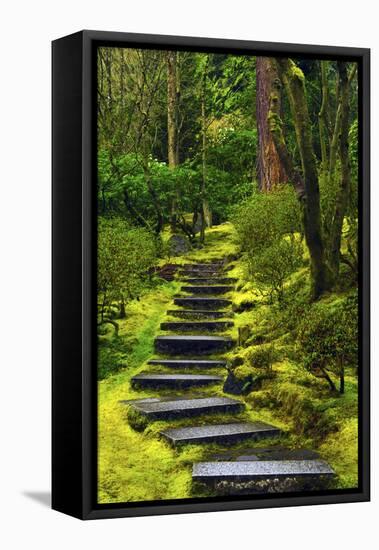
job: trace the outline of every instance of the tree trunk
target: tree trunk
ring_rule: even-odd
[[[167,124],[168,146],[168,166],[172,169],[179,165],[178,152],[178,89],[177,66],[177,52],[169,51],[167,53]],[[180,198],[179,189],[175,188],[171,206],[171,227],[174,232],[176,230],[178,221],[178,210]]]
[[[312,141],[312,130],[306,98],[304,76],[302,72],[293,61],[287,58],[277,58],[277,64],[280,77],[285,87],[288,97],[294,125],[301,161],[305,192],[303,214],[305,239],[310,253],[312,284],[312,299],[318,299],[322,293],[330,288],[332,282],[325,258],[324,246],[321,229],[320,202],[319,184],[316,160],[314,153]]]
[[[204,244],[205,237],[206,215],[207,206],[206,199],[206,107],[205,103],[206,99],[206,83],[208,63],[208,56],[203,70],[201,86],[201,115],[202,137],[202,177],[200,191],[200,196],[201,206],[200,210],[201,218],[200,242]]]
[[[259,189],[265,192],[270,191],[276,184],[287,182],[287,176],[283,165],[277,152],[274,140],[269,127],[268,117],[270,108],[270,99],[272,91],[272,84],[277,76],[277,69],[275,64],[271,63],[270,58],[264,57],[256,57],[256,115],[258,134],[258,179]],[[280,113],[281,107],[279,103],[278,108]]]
[[[343,366],[340,372],[340,383],[339,392],[342,396],[345,392],[345,380],[344,373],[344,369]]]
[[[123,193],[124,203],[127,210],[137,224],[150,230],[151,228],[150,224],[149,223],[137,210],[133,205],[130,199],[128,191],[125,187]]]
[[[167,121],[168,143],[168,163],[170,168],[174,168],[178,165],[177,150],[177,65],[176,52],[168,51],[167,54]]]
[[[126,313],[125,302],[123,298],[120,301],[119,308],[120,306],[120,318],[124,319],[125,317],[126,319]]]
[[[340,95],[338,109],[340,116],[340,123],[338,139],[338,149],[341,165],[341,175],[340,183],[336,197],[335,206],[330,235],[330,244],[329,259],[334,278],[337,278],[339,272],[340,258],[341,238],[343,222],[347,207],[351,180],[349,154],[349,118],[350,114],[349,97],[350,84],[347,72],[347,66],[346,62],[338,62],[337,65],[339,77],[339,91]]]
[[[322,101],[318,117],[319,119],[319,130],[321,154],[321,161],[322,171],[324,175],[326,174],[328,167],[328,120],[329,92],[327,79],[327,75],[328,61],[320,61],[321,82],[322,90]]]
[[[332,392],[337,392],[337,390],[336,386],[331,378],[328,373],[327,370],[321,367],[320,368],[320,369],[322,373],[323,376],[322,376],[327,382]]]

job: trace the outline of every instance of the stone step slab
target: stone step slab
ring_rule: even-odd
[[[205,309],[216,310],[229,307],[232,303],[231,300],[226,299],[217,297],[182,297],[176,298],[174,300],[175,305],[180,306],[184,308],[195,309]]]
[[[183,282],[190,284],[197,285],[231,285],[237,282],[237,278],[219,277],[204,278],[198,277],[200,278],[186,278]]]
[[[261,422],[241,422],[237,423],[218,424],[168,429],[160,433],[174,446],[182,444],[203,444],[214,443],[227,445],[249,439],[254,440],[279,436],[281,432],[277,427]]]
[[[188,319],[206,319],[225,318],[232,317],[233,313],[229,311],[216,311],[199,309],[187,310],[178,309],[176,310],[168,310],[167,315],[172,317]]]
[[[286,478],[333,477],[335,474],[331,467],[323,460],[294,460],[272,461],[260,461],[254,460],[252,461],[201,462],[193,465],[192,477],[194,481],[199,481],[204,483],[224,481],[232,481],[236,482],[247,481],[255,481],[271,479]]]
[[[221,332],[233,327],[234,323],[230,321],[178,321],[171,322],[163,322],[160,326],[161,330],[172,331],[196,332],[221,331]]]
[[[203,355],[223,352],[232,348],[235,342],[230,338],[220,336],[184,335],[171,335],[169,336],[159,336],[155,338],[154,343],[155,351],[159,353],[179,355],[184,354]]]
[[[213,269],[220,269],[224,266],[224,262],[208,262],[210,263],[198,264],[187,264],[181,265],[182,269],[190,269],[197,270],[202,271],[200,270],[210,271]]]
[[[179,272],[186,277],[195,278],[209,278],[218,277],[223,274],[223,270],[217,269],[183,269]]]
[[[204,285],[196,286],[190,285],[192,286],[182,286],[180,291],[192,294],[202,294],[202,295],[206,294],[212,295],[225,294],[232,291],[234,287],[233,286],[219,285],[218,286],[212,285]]]
[[[242,412],[244,408],[244,404],[237,400],[223,397],[211,397],[207,398],[185,399],[177,399],[170,401],[164,401],[145,403],[137,403],[130,405],[136,412],[153,420],[189,417],[200,415],[221,413],[222,414],[233,414]]]
[[[191,359],[152,359],[147,362],[147,364],[152,365],[157,365],[164,366],[170,368],[205,368],[203,369],[212,368],[226,368],[227,362],[223,360],[213,360]]]
[[[131,378],[131,383],[132,387],[140,388],[153,387],[151,388],[160,387],[164,387],[181,388],[202,386],[219,383],[223,381],[222,376],[195,374],[159,374],[141,373]]]

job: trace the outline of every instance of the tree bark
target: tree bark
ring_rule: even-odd
[[[178,89],[177,66],[177,57],[178,53],[173,51],[167,51],[167,125],[168,147],[168,164],[171,169],[174,169],[179,163],[178,132]],[[171,225],[172,231],[175,231],[177,227],[179,214],[178,210],[180,199],[179,189],[175,188],[174,194],[171,205]]]
[[[344,368],[342,365],[339,377],[340,381],[339,392],[342,396],[345,392],[345,379],[344,372]]]
[[[341,240],[343,222],[347,207],[351,181],[349,154],[349,127],[350,105],[350,84],[347,71],[347,66],[346,62],[337,62],[337,66],[339,77],[339,102],[338,109],[340,121],[339,126],[338,145],[338,149],[341,165],[341,175],[340,183],[336,197],[335,206],[330,235],[330,242],[329,261],[335,279],[339,274]]]
[[[322,238],[320,208],[320,197],[318,176],[316,160],[313,148],[311,125],[305,91],[304,75],[290,58],[278,58],[276,62],[280,78],[286,90],[294,123],[298,149],[300,154],[302,169],[302,178],[304,183],[303,210],[303,220],[306,243],[310,253],[312,288],[312,299],[318,299],[322,293],[331,287],[331,279],[325,259],[324,243]],[[281,127],[281,122],[277,111],[274,118],[276,122],[275,126]]]
[[[177,133],[177,52],[169,51],[167,53],[167,121],[168,143],[168,163],[170,168],[175,168],[178,164]]]
[[[322,372],[322,377],[325,378],[325,379],[329,385],[330,388],[332,392],[337,392],[337,388],[333,381],[329,375],[326,369],[322,367],[320,367],[320,371]]]
[[[204,244],[205,236],[206,216],[207,212],[206,193],[206,107],[205,103],[206,99],[206,84],[208,64],[208,55],[207,57],[202,74],[201,89],[201,110],[202,156],[202,176],[200,190],[200,195],[201,207],[200,211],[201,217],[200,242]]]
[[[123,298],[120,301],[119,307],[120,309],[120,318],[124,319],[125,317],[126,319],[126,313],[125,302]]]
[[[319,132],[320,140],[321,156],[322,170],[325,175],[328,167],[328,139],[329,135],[328,130],[328,117],[329,95],[329,91],[327,79],[327,75],[328,61],[320,61],[321,84],[322,88],[322,101],[318,117],[319,119]]]
[[[271,63],[270,58],[264,57],[256,57],[256,115],[258,134],[258,179],[259,189],[265,192],[270,191],[276,184],[287,182],[287,175],[276,148],[274,140],[269,127],[268,117],[270,109],[270,99],[272,91],[272,84],[277,77],[277,69],[275,64]],[[278,98],[279,103],[278,107],[279,113],[281,112],[280,98]]]

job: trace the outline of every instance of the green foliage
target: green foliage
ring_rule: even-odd
[[[218,169],[228,174],[229,178],[234,184],[238,185],[242,182],[249,182],[251,187],[251,181],[253,180],[256,161],[256,153],[258,146],[258,139],[256,129],[235,128],[232,124],[232,120],[228,125],[227,121],[210,135],[207,156],[208,163]]]
[[[300,325],[298,332],[298,340],[302,350],[305,367],[312,373],[326,378],[333,389],[329,373],[340,376],[340,390],[343,394],[343,383],[344,369],[346,365],[357,366],[358,356],[358,309],[357,294],[353,294],[329,308],[325,303],[314,304]]]
[[[145,228],[133,228],[120,218],[100,218],[98,222],[98,286],[100,314],[100,322],[104,321],[104,316],[114,301],[123,303],[139,295],[147,282],[149,269],[153,266],[156,260],[157,250],[156,238]]]
[[[283,238],[274,242],[269,246],[264,248],[261,253],[253,258],[249,258],[249,272],[256,283],[259,290],[264,294],[268,294],[271,300],[276,297],[280,303],[283,298],[285,280],[297,269],[301,266],[303,255],[303,244],[294,238],[290,239]]]
[[[275,318],[275,324],[283,328],[286,332],[291,331],[296,332],[298,326],[301,321],[308,313],[309,309],[311,306],[309,296],[309,284],[305,277],[303,276],[294,281],[286,287],[282,301],[279,308],[273,309],[272,313]]]
[[[255,59],[250,56],[181,52],[177,54],[178,94],[175,112],[178,134],[178,167],[167,166],[167,68],[166,51],[100,48],[98,70],[98,183],[99,227],[98,282],[99,320],[110,324],[99,326],[98,344],[99,406],[99,501],[103,503],[191,497],[191,464],[209,456],[214,446],[191,445],[179,452],[157,437],[158,432],[173,422],[148,423],[122,401],[169,394],[169,390],[137,390],[129,384],[132,376],[146,369],[146,362],[154,353],[153,341],[179,283],[150,280],[151,267],[164,255],[169,238],[174,204],[177,216],[188,224],[205,200],[216,223],[232,218],[237,234],[233,243],[233,224],[223,224],[206,231],[206,243],[200,251],[194,246],[186,257],[172,261],[206,261],[231,254],[236,258],[228,275],[239,278],[241,286],[232,292],[235,325],[229,334],[235,339],[239,327],[250,326],[253,333],[238,349],[241,359],[231,366],[247,405],[241,419],[268,421],[291,432],[285,445],[318,447],[340,475],[339,484],[351,488],[356,481],[357,444],[357,382],[348,367],[344,397],[327,393],[324,378],[338,378],[344,388],[345,367],[357,365],[357,299],[341,293],[351,282],[338,286],[339,295],[332,293],[315,305],[309,304],[309,272],[304,265],[300,205],[290,184],[263,195],[255,189],[258,143],[254,106],[256,93]],[[327,243],[340,179],[341,166],[338,153],[333,177],[320,167],[319,111],[322,101],[319,61],[299,59],[294,69],[306,84],[307,102],[319,178],[324,237]],[[356,96],[352,95],[349,132],[351,180],[342,241],[343,260],[357,268],[358,136]],[[283,93],[281,105],[283,129],[294,166],[301,173],[301,161],[288,97]],[[327,61],[326,75],[329,87],[328,135],[332,132],[338,105],[336,62]],[[191,425],[192,419],[180,419],[175,425]],[[250,280],[241,283],[244,265]],[[210,418],[200,417],[198,423],[210,422]],[[221,386],[211,390],[222,396]],[[241,262],[236,244],[243,253]],[[205,135],[203,151],[202,129]],[[113,338],[115,328],[119,338]],[[204,175],[205,189],[201,190]]]
[[[269,246],[282,237],[286,235],[300,231],[301,225],[301,215],[299,206],[294,192],[291,186],[281,186],[269,193],[263,193],[255,192],[251,197],[235,208],[232,219],[236,227],[238,240],[239,244],[244,252],[253,258],[265,248]]]
[[[280,301],[283,297],[284,284],[287,278],[301,265],[303,253],[303,246],[295,232],[299,231],[301,225],[300,210],[294,191],[290,186],[282,186],[267,194],[257,192],[235,209],[234,216],[238,241],[247,261],[249,275],[257,285],[261,292],[269,295],[271,299],[275,297]]]
[[[274,362],[278,360],[279,356],[277,351],[273,345],[259,345],[261,346],[256,346],[251,349],[248,354],[248,358],[251,366],[258,369],[262,369],[270,371]]]
[[[124,368],[127,368],[129,360],[129,354],[132,348],[124,339],[118,338],[107,339],[106,338],[98,341],[98,380],[102,380],[108,376],[115,374]],[[98,333],[101,331],[102,327],[99,326]]]

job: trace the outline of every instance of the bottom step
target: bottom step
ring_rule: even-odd
[[[205,462],[194,464],[192,475],[193,480],[206,483],[210,482],[229,481],[241,482],[242,481],[254,481],[283,478],[300,478],[317,477],[330,478],[334,476],[334,472],[328,464],[322,460],[290,460],[286,461],[251,461]]]

